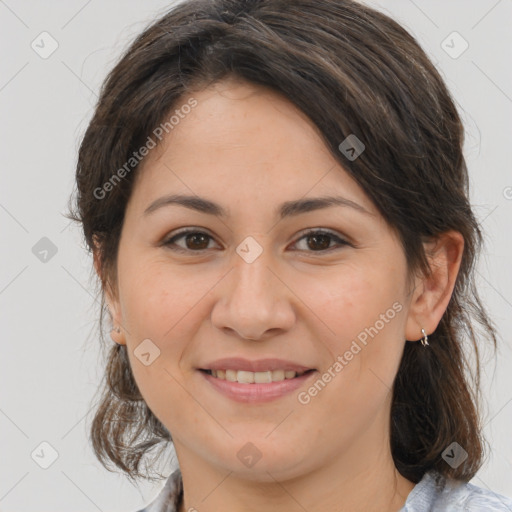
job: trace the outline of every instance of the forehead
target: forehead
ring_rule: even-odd
[[[370,210],[376,211],[365,193],[328,150],[317,128],[306,115],[280,94],[264,87],[235,80],[226,80],[186,95],[175,106],[173,112],[193,98],[196,106],[183,111],[161,143],[146,156],[139,169],[136,184],[136,196],[146,203],[165,192],[178,192],[213,197],[219,202],[233,200],[244,203],[256,197],[273,203],[309,195],[316,196],[336,191],[358,202]]]

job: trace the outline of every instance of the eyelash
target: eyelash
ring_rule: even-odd
[[[163,245],[174,251],[184,253],[202,253],[208,249],[193,250],[180,247],[175,245],[176,240],[184,237],[189,234],[196,234],[205,235],[211,239],[214,239],[208,233],[195,229],[187,229],[177,233],[163,243]],[[339,246],[348,246],[355,247],[350,243],[332,232],[322,229],[314,229],[314,228],[305,232],[295,243],[297,243],[302,240],[313,235],[325,235],[330,237],[337,242]],[[304,252],[319,253],[323,253],[330,252],[337,247],[329,247],[328,249],[315,251],[311,250]]]

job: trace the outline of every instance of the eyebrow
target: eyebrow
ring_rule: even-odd
[[[278,208],[275,213],[282,219],[317,210],[335,206],[349,207],[367,215],[373,216],[375,215],[356,202],[340,196],[324,196],[322,197],[301,199],[284,202]],[[228,211],[220,205],[200,196],[172,194],[161,197],[152,202],[145,210],[143,214],[145,216],[163,207],[173,205],[179,205],[193,210],[223,218],[229,217]]]

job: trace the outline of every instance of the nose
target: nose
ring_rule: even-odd
[[[243,338],[253,340],[265,339],[290,329],[295,324],[295,314],[293,304],[293,294],[287,286],[286,281],[280,275],[272,261],[269,250],[265,250],[252,264],[247,262],[236,254],[234,256],[234,267],[216,289],[218,296],[213,307],[211,318],[213,325],[217,328],[229,333],[234,333]]]

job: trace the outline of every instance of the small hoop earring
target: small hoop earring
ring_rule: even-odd
[[[422,345],[425,347],[430,344],[428,342],[428,337],[424,329],[422,327],[421,331],[423,335],[423,338],[420,340]]]

